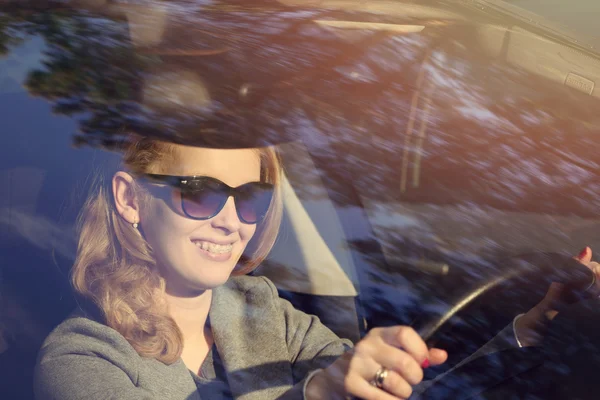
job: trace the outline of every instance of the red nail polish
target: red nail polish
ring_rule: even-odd
[[[588,251],[588,247],[585,247],[579,254],[577,257],[577,259],[581,260],[586,256]]]
[[[430,365],[429,359],[425,359],[422,363],[421,366],[423,369],[424,367],[424,369],[429,367]]]

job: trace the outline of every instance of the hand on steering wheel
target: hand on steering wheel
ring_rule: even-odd
[[[558,283],[552,283],[543,300],[518,319],[515,324],[515,333],[519,341],[522,346],[530,346],[538,344],[543,337],[549,322],[558,314],[557,308],[561,304],[560,299],[565,287]],[[575,259],[591,269],[600,281],[600,264],[592,261],[592,250],[587,246]]]
[[[423,380],[423,369],[430,365],[439,365],[446,361],[447,357],[446,351],[439,349],[428,349],[424,341],[413,328],[405,326],[394,326],[383,328],[374,328],[351,350],[340,357],[330,366],[316,374],[309,382],[306,391],[306,399],[344,399],[355,396],[367,400],[388,400],[407,399],[412,393],[412,387]]]

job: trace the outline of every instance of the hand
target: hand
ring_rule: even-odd
[[[383,328],[374,328],[352,349],[336,360],[332,365],[316,374],[308,384],[305,395],[307,399],[344,399],[350,396],[355,396],[367,400],[384,400],[407,399],[412,393],[412,387],[423,380],[423,369],[430,365],[438,365],[446,361],[447,357],[446,351],[439,349],[428,349],[421,337],[410,327],[400,326]],[[388,372],[381,389],[372,384],[377,372],[383,367],[387,368]]]
[[[541,340],[547,328],[548,324],[558,313],[556,309],[564,287],[558,283],[553,283],[550,287],[544,299],[525,314],[517,320],[515,328],[517,337],[523,346],[530,346],[538,344]],[[600,280],[600,264],[592,261],[592,250],[587,246],[578,256],[574,258],[592,270]]]

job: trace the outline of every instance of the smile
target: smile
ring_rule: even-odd
[[[211,242],[194,240],[192,241],[197,247],[210,253],[217,254],[221,254],[228,253],[232,251],[233,245],[231,244],[224,245],[212,243]]]

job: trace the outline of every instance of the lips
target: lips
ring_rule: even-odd
[[[191,238],[190,240],[193,242],[205,242],[214,244],[219,245],[231,245],[236,241],[229,240],[225,241],[221,240],[215,240],[204,238]]]

